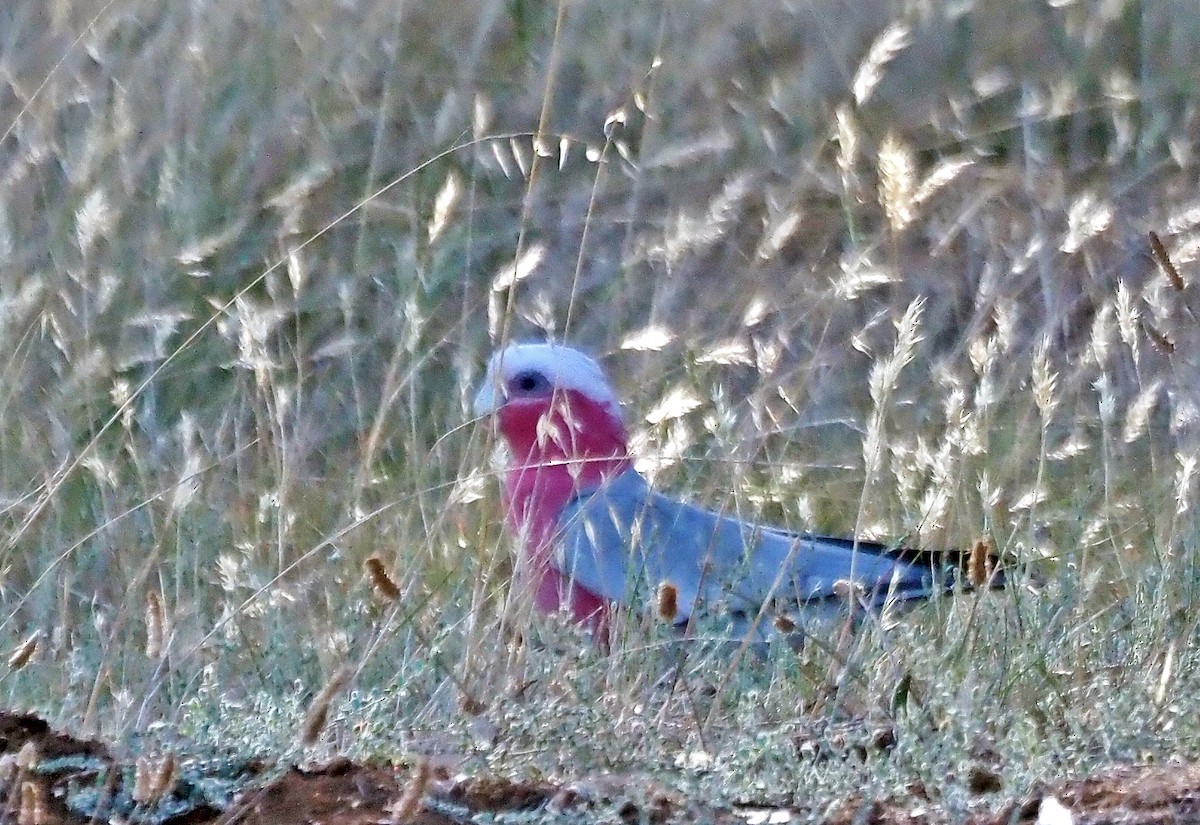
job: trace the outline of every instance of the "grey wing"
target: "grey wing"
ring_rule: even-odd
[[[739,579],[735,587],[745,593],[747,598],[760,604],[769,597],[799,603],[836,597],[835,584],[842,581],[855,582],[863,592],[868,603],[879,608],[889,599],[905,600],[928,597],[945,587],[928,564],[918,561],[911,562],[898,555],[889,554],[888,548],[874,543],[764,529],[753,551],[753,559],[745,576]]]
[[[629,550],[637,513],[644,507],[644,497],[635,490],[627,490],[625,495],[615,497],[599,491],[575,499],[567,504],[559,518],[561,534],[556,544],[554,564],[563,574],[595,594],[611,601],[622,603],[627,602],[631,585]]]
[[[706,597],[712,581],[708,549],[723,542],[723,531],[715,515],[653,493],[640,475],[630,470],[610,480],[596,490],[569,503],[560,517],[561,536],[557,545],[556,566],[569,577],[597,595],[619,603],[642,603],[663,582],[676,587],[677,621],[687,620],[703,590]]]
[[[926,597],[940,587],[927,564],[911,563],[885,552],[886,548],[873,543],[798,534],[760,526],[653,494],[648,496],[639,552],[634,554],[652,582],[669,581],[680,590],[680,609],[688,616],[698,601],[730,613],[755,613],[767,600],[798,605],[841,597],[834,590],[840,581],[857,582],[870,605],[880,607],[890,598],[901,600]]]
[[[936,581],[929,566],[886,555],[884,547],[872,543],[799,534],[754,525],[654,493],[640,475],[630,470],[568,505],[560,518],[562,533],[555,562],[561,571],[599,596],[622,603],[640,602],[661,583],[670,583],[677,590],[677,622],[688,619],[698,603],[736,613],[752,613],[770,599],[799,604],[834,598],[836,582],[850,580],[860,584],[871,605],[880,606],[889,598],[906,599],[921,598],[944,586]]]

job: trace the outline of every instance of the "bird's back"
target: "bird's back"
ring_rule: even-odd
[[[676,590],[676,622],[687,621],[697,609],[734,615],[756,615],[763,604],[771,600],[792,616],[796,608],[826,613],[829,603],[844,601],[846,594],[839,582],[855,582],[862,601],[879,608],[889,599],[906,600],[924,598],[953,586],[953,576],[944,575],[928,557],[910,560],[878,544],[800,534],[752,524],[652,492],[644,478],[631,468],[568,503],[560,516],[561,537],[556,550],[556,566],[591,591],[616,603],[643,604],[656,587],[668,583]]]

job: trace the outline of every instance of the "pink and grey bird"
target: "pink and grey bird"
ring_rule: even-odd
[[[509,455],[502,487],[507,526],[518,543],[516,570],[542,612],[568,611],[573,618],[603,635],[614,604],[647,605],[648,594],[665,583],[675,589],[673,623],[683,626],[699,611],[719,611],[740,631],[763,633],[762,621],[784,615],[802,626],[809,618],[844,609],[849,588],[857,591],[868,606],[926,598],[954,587],[955,578],[926,554],[893,551],[874,543],[804,534],[745,522],[655,493],[633,465],[619,402],[597,361],[568,346],[546,343],[513,344],[493,354],[474,403],[477,416],[494,416]]]

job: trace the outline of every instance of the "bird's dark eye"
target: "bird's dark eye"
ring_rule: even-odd
[[[549,389],[549,381],[544,375],[536,371],[531,370],[520,373],[514,377],[510,383],[511,388],[520,394],[531,394]]]

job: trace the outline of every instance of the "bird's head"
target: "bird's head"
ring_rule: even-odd
[[[493,353],[474,405],[477,416],[495,416],[498,429],[516,460],[531,464],[566,463],[571,471],[585,481],[597,480],[627,464],[627,436],[617,399],[597,361],[577,350],[552,343],[519,343]]]

